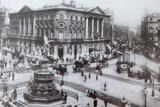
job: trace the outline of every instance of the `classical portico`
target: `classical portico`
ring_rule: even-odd
[[[36,27],[32,24],[34,23],[33,20],[33,16],[27,17],[22,17],[24,16],[18,18],[19,25],[18,23],[18,26],[19,30],[18,35],[23,36],[34,36],[34,35],[33,31],[36,29],[32,29]]]
[[[94,36],[100,37],[104,37],[103,34],[104,19],[103,18],[93,17],[86,17],[85,19],[86,29],[85,28],[86,33],[85,36],[86,34],[85,38],[94,38]]]

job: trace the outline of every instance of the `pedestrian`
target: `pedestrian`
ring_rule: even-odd
[[[98,72],[96,75],[96,80],[98,80]]]
[[[131,105],[129,101],[125,104],[125,107],[131,107]]]
[[[91,78],[91,73],[89,73],[88,76],[88,78]]]
[[[104,99],[104,101],[105,107],[107,107],[108,99],[107,95]]]
[[[64,98],[65,104],[67,101],[67,95],[65,91]]]
[[[93,91],[93,98],[96,99],[96,91]]]
[[[86,107],[91,107],[89,102]]]
[[[16,100],[17,98],[17,87],[15,88],[13,94],[14,92],[14,95],[13,99]]]
[[[121,107],[125,107],[126,103],[125,97],[123,97],[123,99],[121,101]]]
[[[84,77],[84,82],[86,82],[87,78],[86,74]]]
[[[12,81],[14,81],[15,77],[14,71],[12,74]]]
[[[98,101],[95,99],[93,102],[94,107],[97,107]]]
[[[87,96],[90,97],[90,90],[87,91]]]
[[[93,93],[91,89],[90,92],[90,96],[88,96],[93,98]]]
[[[81,76],[84,76],[84,73],[82,69],[81,70]]]
[[[8,88],[6,84],[5,83],[3,86],[3,97],[9,95],[7,94]]]
[[[106,90],[107,84],[107,82],[105,82],[104,85],[104,91],[108,91]]]
[[[64,93],[62,89],[60,95],[61,93],[61,97],[63,101],[63,99]]]
[[[106,65],[108,68],[108,62],[107,60]]]

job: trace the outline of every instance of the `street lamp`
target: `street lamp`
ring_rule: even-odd
[[[152,73],[153,78],[152,89],[152,97],[156,96],[155,95],[154,88],[154,77],[155,73]]]
[[[158,82],[160,82],[160,68],[159,66],[159,71],[158,78]]]
[[[145,107],[148,107],[146,106],[147,100],[147,94],[148,92],[146,88],[144,90],[145,102]]]
[[[134,54],[134,65],[136,65],[136,54]]]

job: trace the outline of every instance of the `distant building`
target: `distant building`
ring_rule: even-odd
[[[112,39],[120,43],[128,43],[129,39],[129,27],[128,26],[118,25],[114,25],[114,34],[113,38],[115,39]]]
[[[0,5],[0,39],[1,39],[0,43],[2,46],[2,41],[3,43],[2,39],[3,41],[2,36],[6,36],[6,35],[9,30],[9,17],[8,16],[9,10],[6,8],[1,4]]]
[[[147,45],[151,45],[157,42],[158,40],[158,19],[160,19],[160,13],[151,13],[153,14],[149,14],[144,17],[141,23],[141,33],[142,41],[143,39],[146,43],[150,43]]]
[[[8,14],[9,10],[2,5],[0,1],[0,69],[2,69],[6,67],[5,65],[7,64],[5,64],[6,62],[4,59],[4,55],[3,57],[4,53],[2,50],[3,43],[3,39],[6,38],[7,33],[9,30],[9,19]]]
[[[105,13],[100,7],[89,8],[85,8],[81,7],[81,8],[76,7],[75,2],[71,0],[70,4],[63,2],[59,5],[49,6],[44,6],[44,7],[40,9],[34,10],[27,6],[24,6],[21,10],[16,13],[11,13],[10,16],[11,31],[6,40],[5,43],[6,44],[13,48],[13,50],[17,50],[25,53],[26,54],[31,54],[35,55],[39,54],[43,54],[44,50],[43,48],[44,44],[44,39],[42,38],[46,37],[50,41],[49,43],[50,45],[48,49],[50,49],[46,52],[48,55],[52,55],[56,58],[75,58],[75,59],[81,56],[87,55],[93,52],[104,52],[105,50],[106,44],[110,42],[111,41],[110,28],[111,27],[110,20],[110,15]]]

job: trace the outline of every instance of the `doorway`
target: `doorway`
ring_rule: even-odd
[[[74,48],[74,59],[78,58],[77,57],[77,45],[75,45]]]
[[[63,46],[60,45],[58,48],[58,55],[61,60],[63,57]]]

